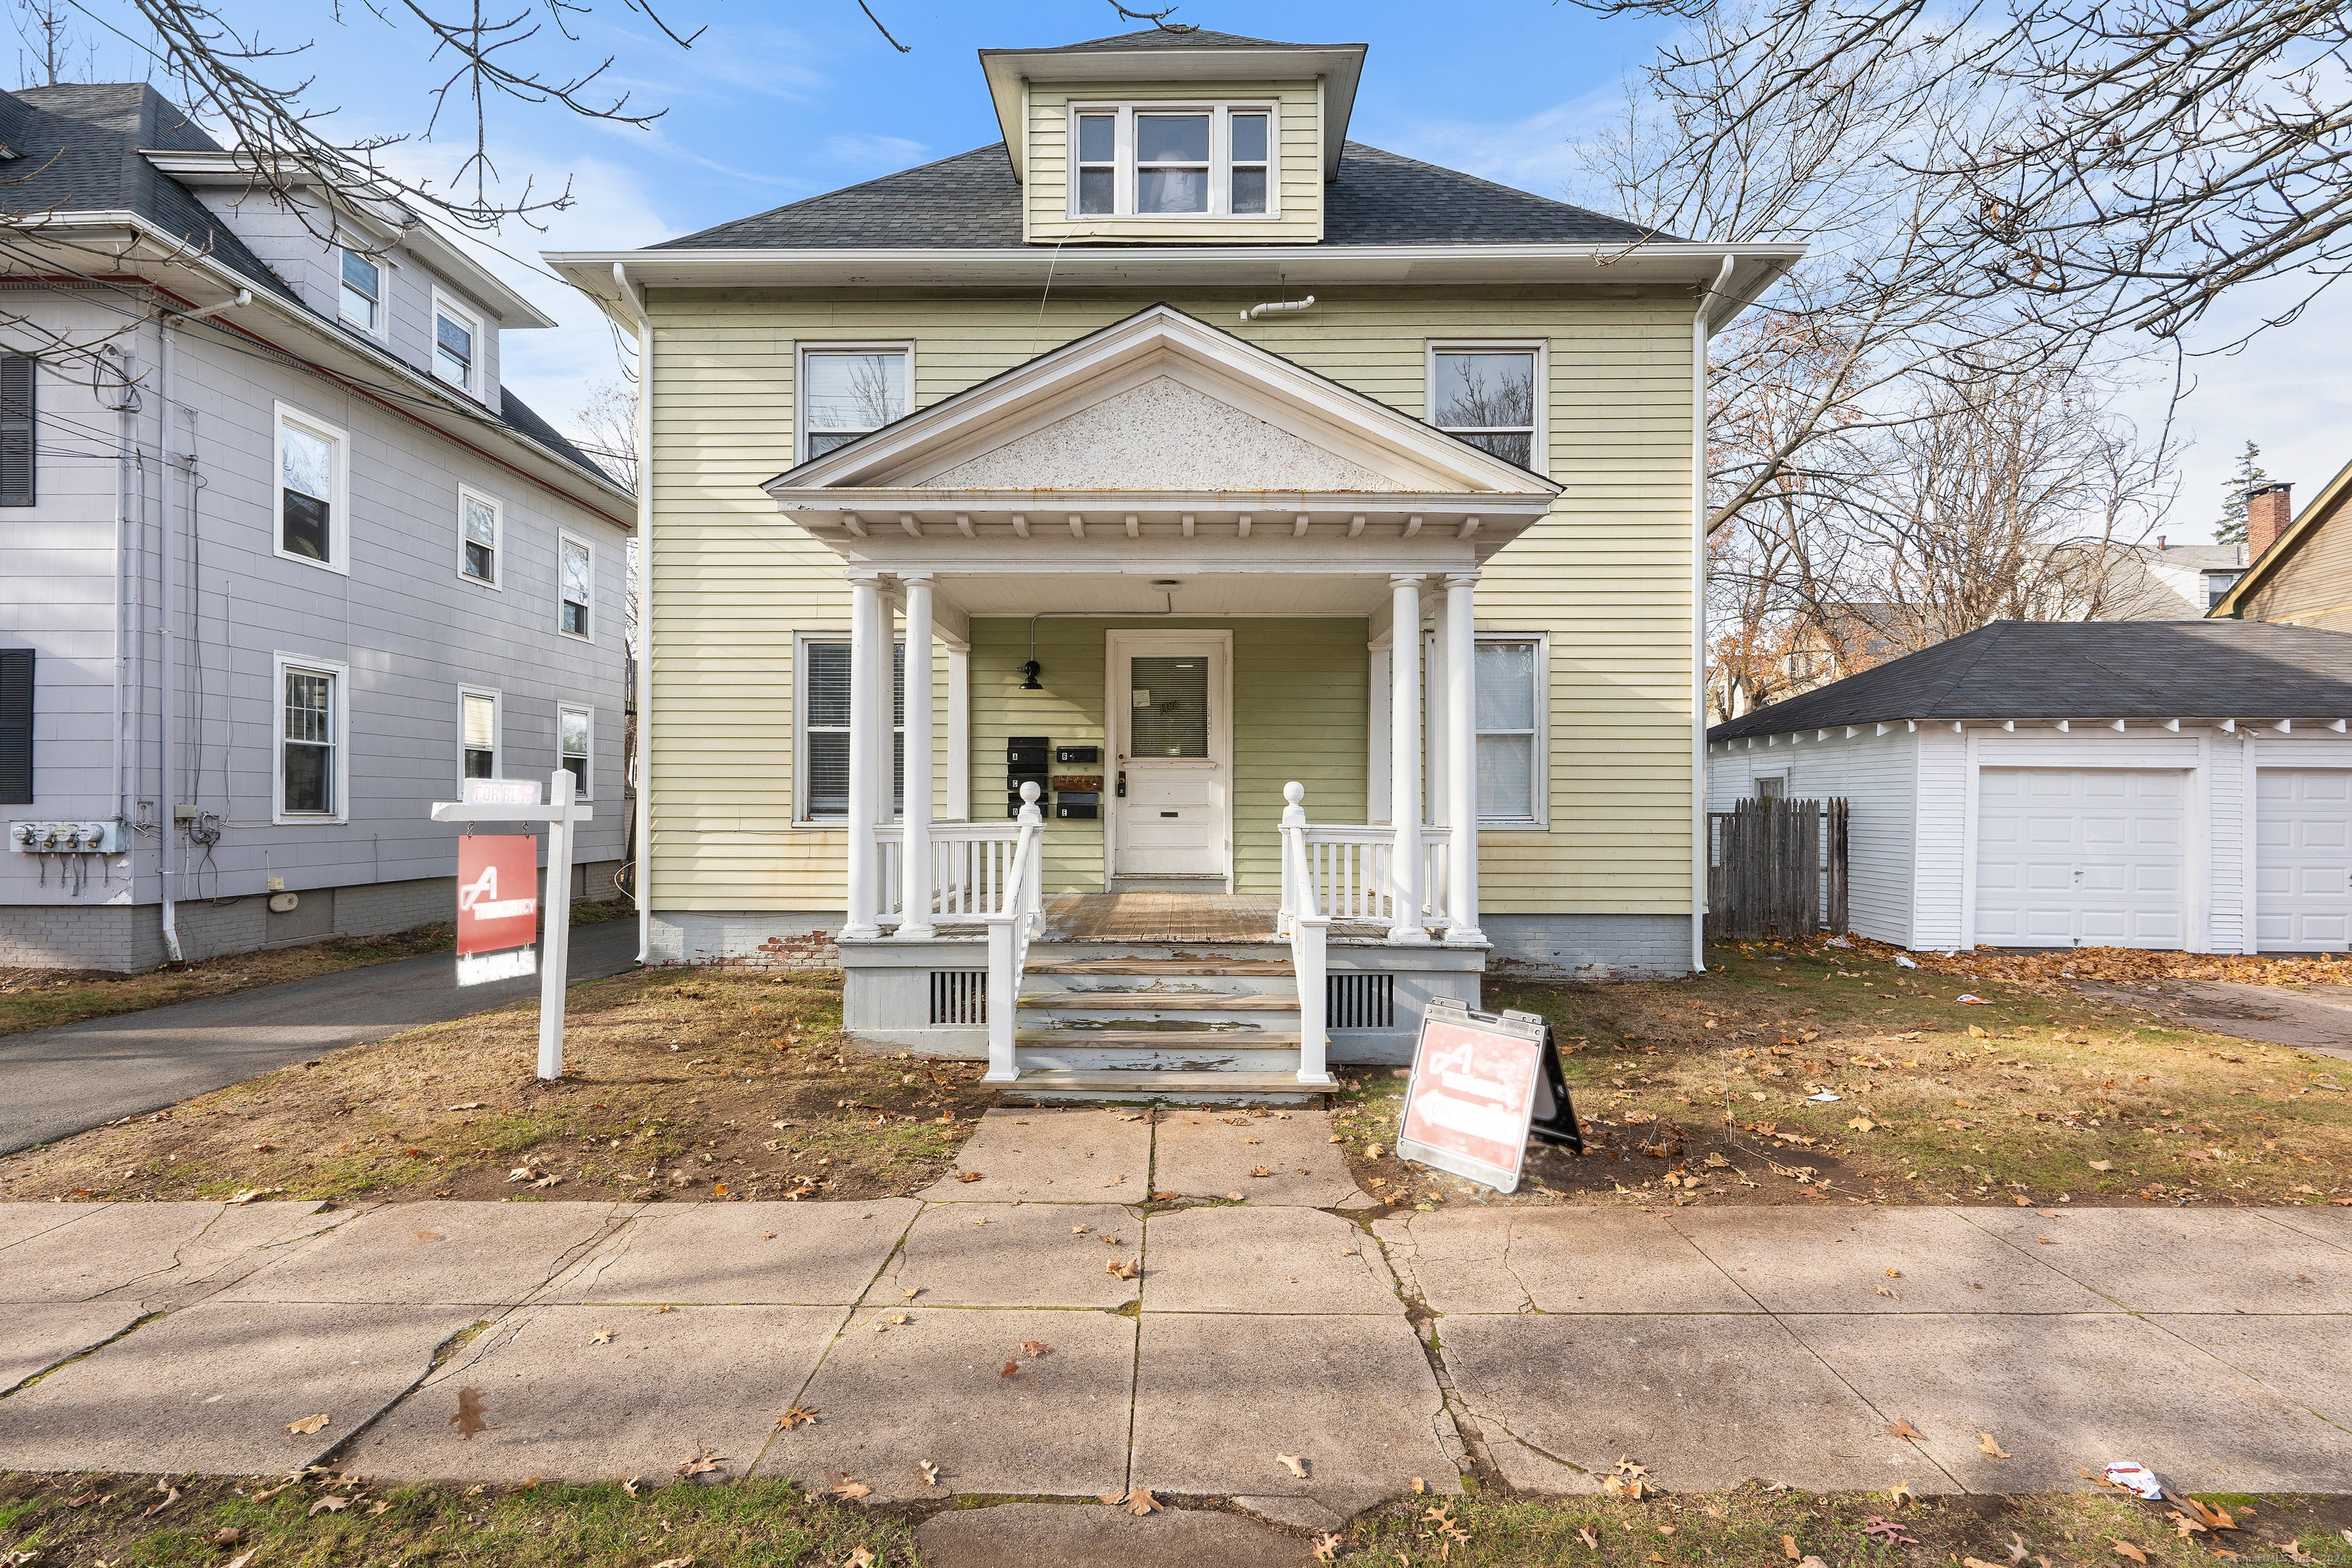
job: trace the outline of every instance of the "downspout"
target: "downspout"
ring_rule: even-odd
[[[169,854],[176,820],[177,795],[173,786],[173,759],[177,747],[177,624],[175,531],[173,520],[172,426],[174,360],[172,315],[165,312],[159,321],[158,482],[161,601],[159,616],[161,731],[156,831],[162,932],[169,963],[184,963],[176,925],[176,910]]]
[[[636,475],[639,573],[637,619],[637,642],[635,848],[635,888],[639,935],[638,964],[650,963],[650,862],[652,721],[651,688],[654,577],[652,480],[653,330],[649,318],[625,275],[625,262],[614,262],[612,273],[619,293],[637,322],[639,397]]]
[[[114,619],[115,638],[112,765],[116,793],[115,821],[127,836],[129,793],[127,768],[128,683],[131,650],[128,576],[133,555],[130,540],[131,514],[131,466],[135,437],[132,424],[134,403],[126,357],[122,372],[123,397],[115,406],[118,416],[117,485],[115,501]],[[102,378],[99,372],[93,372],[94,387]]]
[[[1691,915],[1692,972],[1705,973],[1705,927],[1707,860],[1706,661],[1706,521],[1708,312],[1711,302],[1728,288],[1737,258],[1726,256],[1712,285],[1703,291],[1695,311],[1693,332],[1693,431],[1692,693],[1694,700],[1692,753],[1692,896]]]

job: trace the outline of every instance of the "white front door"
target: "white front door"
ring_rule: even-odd
[[[1222,882],[1227,875],[1230,830],[1230,639],[1223,633],[1115,632],[1109,634],[1109,701],[1113,746],[1111,873],[1114,877],[1179,877]]]
[[[2257,774],[2257,879],[2255,907],[2257,946],[2260,951],[2342,952],[2352,947],[2352,769],[2261,768]]]
[[[1979,841],[1974,936],[1979,943],[2006,947],[2105,946],[2173,949],[2185,946],[2184,808],[2189,776],[2184,771],[1983,767],[1979,773]]]

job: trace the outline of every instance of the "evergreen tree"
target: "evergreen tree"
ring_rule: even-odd
[[[2224,481],[2224,506],[2222,514],[2212,528],[2217,543],[2241,543],[2247,539],[2247,500],[2249,492],[2267,483],[2267,475],[2257,462],[2260,447],[2249,439],[2239,458],[2237,469]]]

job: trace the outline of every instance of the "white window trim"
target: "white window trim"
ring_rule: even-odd
[[[560,636],[593,645],[601,621],[601,613],[595,598],[597,585],[596,548],[593,541],[567,530],[560,531],[555,578],[557,613],[554,625]],[[576,544],[587,550],[589,556],[589,576],[587,609],[589,630],[585,636],[566,630],[562,625],[563,587],[563,549],[566,544]]]
[[[456,517],[457,543],[456,574],[467,584],[502,592],[506,551],[503,523],[504,502],[484,491],[462,484],[458,487]],[[467,570],[466,511],[468,501],[478,502],[489,508],[494,517],[492,575],[487,580],[474,575]],[[593,625],[593,607],[592,603],[592,628]]]
[[[436,287],[432,293],[432,310],[436,319],[430,322],[426,346],[428,375],[442,384],[450,385],[478,400],[482,396],[479,387],[483,378],[486,342],[481,313],[462,304]],[[463,384],[453,382],[441,373],[438,356],[438,317],[445,314],[470,330],[474,351],[468,368],[468,380]]]
[[[349,576],[350,573],[350,508],[352,448],[347,431],[282,401],[275,403],[269,481],[271,487],[273,552],[279,558]],[[289,422],[331,442],[333,447],[330,489],[330,560],[322,563],[284,549],[284,428]]]
[[[581,780],[575,798],[581,800],[593,800],[595,722],[593,704],[587,702],[559,701],[557,705],[554,746],[555,769],[560,770],[563,767],[562,726],[564,714],[576,711],[586,717],[587,739]]]
[[[903,419],[914,411],[917,364],[913,341],[812,341],[796,342],[793,375],[794,448],[796,463],[809,461],[806,442],[811,433],[806,424],[807,400],[802,394],[807,384],[805,363],[811,353],[898,353],[904,355],[908,407],[898,417]]]
[[[846,817],[812,818],[808,804],[807,726],[804,717],[808,710],[806,677],[810,662],[805,652],[810,644],[851,645],[852,632],[845,627],[836,631],[804,631],[795,635],[793,651],[793,683],[792,718],[793,749],[793,827],[838,831],[845,829]],[[906,640],[901,631],[891,637],[894,649],[903,649]],[[893,734],[903,734],[903,722],[893,727]],[[895,812],[889,820],[896,822],[900,819]]]
[[[1447,353],[1532,352],[1534,355],[1535,393],[1529,470],[1548,475],[1549,342],[1542,339],[1515,340],[1433,339],[1425,343],[1424,422],[1440,431],[1447,428],[1435,424],[1436,403],[1435,362],[1439,354]]]
[[[271,794],[274,824],[283,826],[340,826],[350,822],[349,764],[351,743],[350,666],[345,662],[310,658],[281,650],[274,652],[270,704],[272,744]],[[336,808],[331,814],[287,813],[284,801],[285,682],[289,670],[330,676],[332,680],[333,770],[332,800]]]
[[[1533,817],[1497,817],[1480,815],[1480,831],[1548,831],[1549,826],[1550,782],[1549,702],[1551,691],[1551,668],[1548,633],[1478,631],[1475,639],[1478,643],[1533,643],[1537,649],[1532,757],[1531,797],[1534,809]],[[1474,727],[1475,668],[1473,665]],[[1478,732],[1474,730],[1474,749]]]
[[[458,695],[458,752],[457,771],[459,798],[464,798],[465,763],[465,699],[468,697],[487,697],[492,703],[492,778],[503,778],[505,763],[503,693],[497,689],[461,683],[457,688]]]
[[[371,254],[365,246],[346,244],[339,241],[335,248],[334,281],[337,321],[381,342],[389,339],[391,275],[393,268],[389,255]],[[378,290],[375,303],[376,324],[371,328],[352,321],[341,312],[342,287],[342,255],[346,252],[357,254],[378,269]]]
[[[1276,221],[1281,219],[1281,103],[1275,100],[1177,99],[1070,103],[1066,110],[1066,217],[1075,222],[1125,220],[1163,224],[1197,222],[1244,223]],[[1140,213],[1134,208],[1137,171],[1133,120],[1136,114],[1189,112],[1211,114],[1210,206],[1202,213]],[[1237,215],[1230,211],[1230,115],[1265,113],[1268,120],[1266,212]],[[1116,114],[1113,212],[1109,215],[1079,213],[1078,116]]]

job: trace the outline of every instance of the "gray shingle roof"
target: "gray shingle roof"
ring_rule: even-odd
[[[500,390],[501,415],[505,423],[523,436],[539,443],[582,468],[608,479],[614,478],[518,397],[512,391],[502,386]]]
[[[1020,187],[1000,142],[667,241],[654,248],[1026,248],[1021,234]],[[1649,234],[1632,223],[1359,143],[1348,142],[1337,178],[1326,186],[1325,244],[1361,246],[1625,243],[1674,237]]]
[[[2352,635],[2277,624],[2222,621],[2076,623],[2000,622],[1709,729],[1711,741],[1897,720],[2352,718]]]
[[[1208,30],[1172,31],[1158,27],[1055,47],[1016,52],[1045,54],[1096,50],[1132,49],[1136,48],[1239,47],[1303,48],[1317,47],[1255,38]]]

